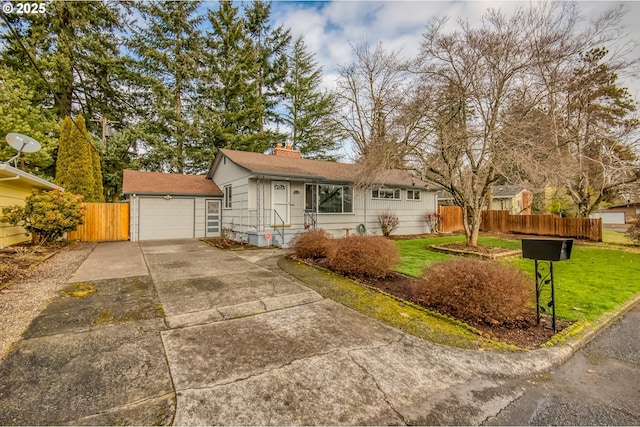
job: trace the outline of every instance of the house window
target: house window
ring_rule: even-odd
[[[338,185],[324,185],[306,184],[305,189],[305,209],[310,210],[316,210],[320,213],[353,213],[353,192],[351,187]]]
[[[407,190],[407,200],[414,200],[419,201],[421,198],[421,191],[419,190]]]
[[[224,198],[225,208],[227,208],[227,209],[232,207],[232,187],[231,185],[227,185],[225,186],[224,187]]]
[[[372,190],[372,199],[395,199],[400,200],[400,189],[383,188],[380,188]]]

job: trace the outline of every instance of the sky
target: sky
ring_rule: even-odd
[[[386,50],[400,51],[400,54],[409,58],[414,57],[419,49],[422,34],[431,19],[445,15],[450,17],[453,26],[458,18],[467,19],[472,24],[478,22],[481,15],[489,8],[498,8],[508,15],[519,7],[530,3],[519,1],[490,2],[482,1],[427,1],[423,0],[403,1],[365,1],[351,0],[329,1],[280,1],[274,0],[272,4],[273,23],[291,29],[293,38],[303,35],[310,51],[315,53],[317,61],[323,68],[324,85],[328,88],[335,87],[338,64],[346,65],[352,61],[352,46],[365,41],[374,47],[380,41]],[[621,44],[633,39],[640,40],[640,2],[624,2],[629,11],[624,23],[629,33],[627,37],[620,40]],[[592,19],[607,9],[616,6],[619,2],[609,1],[585,2],[576,3],[587,21]],[[640,100],[640,78],[631,76],[621,76],[621,83],[628,87],[636,100]],[[640,48],[636,48],[630,55],[640,58]]]

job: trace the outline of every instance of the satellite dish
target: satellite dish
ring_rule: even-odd
[[[38,151],[42,148],[40,143],[34,139],[28,136],[22,134],[16,133],[10,133],[6,135],[6,139],[9,145],[20,152],[29,153],[33,153]]]
[[[8,133],[6,136],[7,143],[14,149],[18,150],[18,154],[10,159],[4,163],[9,163],[14,160],[14,167],[17,167],[17,158],[23,153],[34,153],[38,151],[42,148],[40,143],[34,139],[28,136],[22,134],[16,133]]]

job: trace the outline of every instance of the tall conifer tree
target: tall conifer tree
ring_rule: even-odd
[[[137,58],[137,70],[140,75],[140,85],[139,98],[144,116],[138,125],[140,140],[143,146],[140,162],[145,167],[152,170],[183,173],[201,171],[206,167],[202,163],[210,153],[198,146],[201,140],[194,122],[195,86],[201,61],[202,39],[199,26],[203,19],[196,14],[201,2],[181,1],[164,1],[147,3],[140,6],[145,22],[136,33],[131,42],[131,47]]]
[[[254,83],[261,100],[261,105],[259,121],[259,133],[266,143],[272,144],[284,136],[268,130],[268,126],[281,123],[282,119],[276,110],[283,97],[284,84],[287,76],[288,59],[287,52],[291,39],[291,31],[280,25],[273,29],[270,23],[271,13],[271,3],[260,0],[255,0],[249,5],[244,8],[246,33],[253,45],[256,55],[258,70]]]
[[[30,55],[25,52],[11,32],[3,34],[7,47],[1,56],[6,64],[27,76],[39,97],[36,101],[45,106],[53,105],[60,120],[67,116],[81,111],[90,118],[100,115],[119,120],[123,113],[125,94],[121,89],[127,74],[126,61],[119,52],[123,42],[119,32],[128,26],[124,14],[124,3],[100,1],[53,1],[46,4],[45,13],[25,14],[12,24]],[[38,74],[28,55],[34,59],[50,85]],[[51,93],[50,86],[55,94]]]
[[[208,12],[208,18],[212,27],[206,37],[206,57],[205,62],[207,69],[200,87],[203,127],[205,138],[213,141],[215,147],[262,152],[270,146],[259,135],[264,106],[254,82],[259,71],[259,65],[255,48],[245,31],[245,22],[238,9],[232,5],[231,1],[221,1],[219,8]]]
[[[80,115],[73,120],[68,115],[62,122],[56,167],[56,184],[64,188],[71,193],[82,195],[85,202],[103,202],[102,177],[98,152],[96,147],[90,139],[86,129],[84,117]]]
[[[338,130],[333,117],[335,106],[335,99],[329,92],[321,90],[322,69],[318,65],[313,54],[308,51],[304,42],[304,37],[300,36],[294,44],[289,61],[289,70],[286,82],[284,86],[284,102],[285,112],[283,116],[284,122],[291,128],[291,141],[294,147],[302,152],[306,157],[310,157],[334,160],[335,158],[328,153],[335,149],[338,141]]]

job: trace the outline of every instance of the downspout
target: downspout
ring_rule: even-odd
[[[262,231],[261,228],[261,203],[260,199],[261,187],[260,189],[261,181],[261,177],[257,175],[256,180],[256,232],[258,232]]]
[[[365,231],[367,228],[367,191],[365,190],[363,191],[364,205],[364,221],[363,223],[365,227]]]

